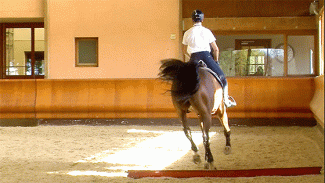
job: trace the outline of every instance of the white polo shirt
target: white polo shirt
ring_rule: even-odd
[[[193,24],[195,25],[184,33],[182,44],[187,45],[187,52],[191,55],[192,53],[206,51],[210,52],[211,51],[210,44],[211,43],[215,41],[216,39],[213,34],[210,30],[204,27],[203,27],[201,22],[195,24]]]

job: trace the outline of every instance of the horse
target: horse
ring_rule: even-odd
[[[205,160],[204,169],[217,169],[214,165],[214,160],[210,148],[209,137],[209,133],[212,123],[212,109],[224,128],[224,134],[226,138],[226,145],[224,152],[226,155],[231,153],[230,134],[230,129],[228,123],[228,119],[225,106],[223,102],[223,89],[217,80],[206,67],[204,67],[201,61],[189,62],[185,62],[175,59],[161,60],[160,71],[158,75],[160,79],[172,83],[170,92],[171,92],[172,101],[182,124],[184,132],[191,144],[191,148],[194,153],[193,158],[194,163],[197,164],[201,162],[200,156],[198,154],[198,149],[192,138],[186,115],[192,110],[194,110],[198,116],[203,136],[203,142],[205,150]]]

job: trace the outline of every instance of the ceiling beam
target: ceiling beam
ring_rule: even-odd
[[[206,27],[213,31],[249,31],[284,30],[313,30],[317,29],[315,17],[244,17],[240,18],[205,18],[203,24]],[[192,18],[183,18],[183,31],[187,30],[193,26]]]

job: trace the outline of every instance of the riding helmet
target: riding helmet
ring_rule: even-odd
[[[202,22],[204,18],[204,15],[202,11],[200,10],[194,10],[192,14],[192,20],[195,22]]]

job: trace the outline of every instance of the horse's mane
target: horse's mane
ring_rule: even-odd
[[[187,102],[191,96],[197,92],[199,88],[200,78],[199,79],[198,69],[199,65],[195,62],[184,62],[180,60],[174,59],[167,59],[161,61],[162,64],[160,68],[159,78],[166,81],[171,81],[172,83],[171,93],[180,101]]]

